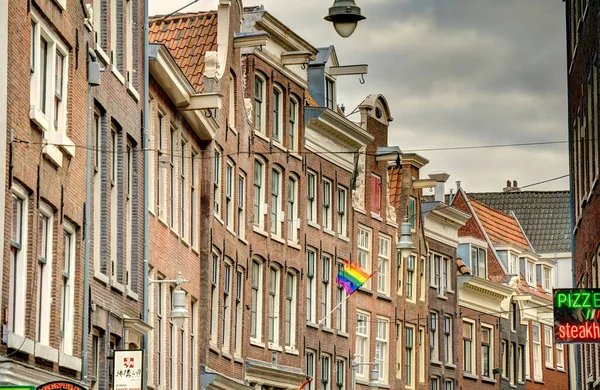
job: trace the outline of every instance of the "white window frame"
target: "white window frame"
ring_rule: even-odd
[[[254,159],[253,180],[253,221],[254,229],[258,229],[260,231],[264,231],[265,217],[264,219],[265,210],[264,206],[265,202],[265,184],[266,164],[264,160],[257,158]],[[259,168],[260,177],[257,177],[257,168]]]
[[[259,258],[254,258],[251,264],[251,271],[250,269],[251,277],[251,320],[250,339],[251,343],[255,343],[261,345],[262,341],[262,324],[263,302],[263,263]]]
[[[486,248],[481,247],[471,244],[470,247],[470,256],[471,272],[474,276],[478,276],[487,279],[487,252]],[[477,253],[477,267],[475,267],[474,262],[473,254],[476,249]],[[484,260],[482,263],[479,258],[482,253],[484,256]]]
[[[342,237],[347,238],[348,233],[347,229],[348,221],[347,223],[348,213],[348,192],[346,188],[338,185],[337,190],[337,231],[338,237]]]
[[[219,294],[220,279],[221,275],[220,270],[220,254],[214,250],[211,255],[211,286],[210,331],[210,344],[215,347],[217,347],[219,330],[219,303],[220,299]]]
[[[331,318],[330,313],[331,307],[332,285],[333,282],[332,277],[332,265],[333,259],[331,255],[327,254],[323,254],[321,264],[321,320],[324,328],[331,329]]]
[[[316,270],[317,264],[316,257],[318,252],[310,247],[307,251],[307,270],[306,303],[306,318],[307,322],[315,324],[316,322],[316,311],[317,309],[316,300],[317,287],[316,289],[317,279],[317,274]]]
[[[533,351],[534,373],[534,380],[542,380],[543,378],[542,362],[541,341],[541,331],[539,323],[532,323],[532,333]],[[537,329],[537,339],[535,338],[536,334],[535,330]]]
[[[299,104],[297,99],[292,96],[289,100],[289,116],[288,123],[289,121],[288,138],[288,147],[291,152],[298,152],[298,148],[299,128],[298,124],[299,120]]]
[[[317,173],[309,170],[307,174],[307,218],[308,222],[313,224],[317,226],[317,201],[318,197],[317,178]]]
[[[356,318],[355,361],[360,364],[356,368],[356,377],[364,380],[368,380],[368,371],[363,363],[369,362],[370,332],[370,314],[359,310],[356,313]]]
[[[189,376],[190,390],[199,389],[197,381],[199,377],[198,372],[198,346],[196,343],[196,336],[198,333],[197,325],[198,327],[198,302],[193,299],[190,303],[190,311],[189,334],[189,348],[188,352],[189,356]]]
[[[552,269],[548,267],[542,267],[543,279],[542,277],[543,289],[547,292],[551,292],[552,290]]]
[[[453,365],[453,350],[454,346],[453,341],[453,317],[446,315],[444,317],[444,325],[443,329],[444,333],[444,360],[445,364]]]
[[[323,178],[322,182],[323,186],[322,195],[323,195],[322,202],[322,221],[323,229],[326,231],[332,232],[333,226],[332,227],[333,221],[333,184],[331,180]]]
[[[374,362],[378,363],[378,381],[384,384],[388,384],[389,358],[389,325],[390,319],[385,317],[377,317],[376,328],[376,341],[374,358]]]
[[[225,219],[226,228],[232,232],[234,232],[234,220],[235,216],[234,207],[235,181],[234,179],[235,175],[235,167],[233,161],[228,161],[226,166],[225,193],[226,204],[225,209],[226,214]]]
[[[475,375],[476,373],[476,359],[475,346],[476,342],[475,333],[476,326],[474,322],[463,319],[463,332],[462,336],[463,346],[463,371],[470,374]],[[464,336],[466,331],[465,324],[470,324],[470,334],[468,338]],[[470,350],[470,358],[467,358],[466,352],[467,346],[467,341],[469,341],[469,345],[468,347]],[[470,367],[467,370],[467,361]]]
[[[215,144],[214,149],[213,172],[213,193],[214,205],[213,210],[216,217],[220,219],[221,217],[221,192],[222,170],[222,150],[219,146]]]
[[[289,243],[296,244],[298,241],[298,226],[300,221],[298,211],[298,194],[299,180],[294,176],[289,176],[288,180],[287,193],[287,229],[288,227],[287,238]]]
[[[414,388],[416,383],[415,372],[416,372],[415,368],[415,327],[411,325],[406,325],[405,327],[404,360],[405,380],[405,384],[407,388]]]
[[[175,232],[177,225],[177,197],[177,186],[175,182],[176,172],[176,157],[177,129],[174,124],[171,123],[169,136],[170,160],[169,171],[169,221],[171,229]]]
[[[557,343],[556,346],[556,368],[560,370],[564,370],[564,345],[562,344]]]
[[[403,357],[402,356],[404,352],[404,347],[402,342],[404,333],[403,332],[402,325],[401,321],[396,324],[396,367],[395,371],[396,371],[395,375],[398,380],[402,378],[403,367],[402,362]]]
[[[129,87],[133,89],[133,74],[134,70],[133,63],[133,43],[134,39],[133,34],[133,17],[132,0],[126,0],[125,7],[125,31],[126,37],[125,46],[126,68],[126,79]]]
[[[416,283],[415,279],[416,269],[416,254],[411,254],[407,259],[407,264],[406,287],[406,300],[410,302],[416,302]]]
[[[28,226],[29,214],[28,193],[26,189],[13,181],[12,188],[12,195],[13,209],[15,206],[15,201],[20,202],[20,211],[17,209],[17,215],[20,220],[18,226],[15,227],[15,234],[19,234],[19,242],[12,239],[12,232],[11,234],[11,260],[9,281],[9,314],[8,329],[18,335],[25,336],[25,319],[26,307],[20,302],[26,302],[28,261],[28,253],[27,255],[29,233]],[[14,223],[15,217],[13,210],[11,222]],[[12,231],[14,225],[11,225],[11,233]],[[12,253],[16,251],[16,256]]]
[[[346,300],[347,294],[345,290],[341,284],[336,283],[336,303],[337,307],[336,314],[336,328],[338,332],[346,333],[347,329],[347,302]],[[337,263],[337,269],[338,275],[344,269],[344,264],[342,259],[338,259],[336,265]]]
[[[190,188],[190,243],[193,249],[198,247],[198,239],[197,234],[198,230],[196,225],[197,221],[196,216],[198,209],[198,203],[199,205],[197,186],[199,182],[197,176],[197,154],[196,150],[192,149],[190,161],[190,175],[191,179]]]
[[[544,325],[544,352],[545,366],[549,368],[554,368],[553,345],[553,337],[554,335],[553,328],[547,325]]]
[[[266,92],[266,78],[259,73],[255,73],[254,88],[254,131],[258,132],[264,135],[266,134],[266,124],[267,120],[266,109],[267,103],[265,98]],[[257,89],[257,80],[260,80],[261,86]]]
[[[246,174],[241,171],[238,177],[237,210],[237,221],[238,237],[243,240],[246,234]]]
[[[345,388],[346,378],[346,359],[338,357],[336,359],[336,389],[338,390],[342,390]]]
[[[63,259],[62,282],[61,319],[61,352],[73,356],[74,322],[74,302],[75,280],[76,275],[75,270],[75,266],[77,261],[76,254],[76,232],[74,227],[70,223],[65,221],[63,224]]]
[[[307,349],[305,353],[306,362],[306,373],[308,377],[316,378],[316,351],[311,350]],[[307,384],[307,390],[315,390],[315,379]]]
[[[179,229],[181,236],[181,238],[185,241],[187,237],[187,230],[185,224],[187,218],[186,203],[187,188],[186,167],[187,160],[186,153],[186,149],[187,143],[182,134],[179,141],[180,146],[179,167],[179,210]]]
[[[272,95],[272,110],[273,114],[272,118],[271,135],[274,142],[281,145],[283,142],[284,137],[283,136],[283,116],[284,112],[283,107],[283,103],[284,97],[283,88],[278,85],[274,85]]]
[[[321,390],[331,390],[331,356],[328,354],[322,354],[320,361],[321,362],[320,367]]]
[[[336,96],[335,79],[327,75],[325,77],[325,106],[331,110],[335,110],[336,106]]]
[[[372,264],[371,256],[372,250],[372,230],[362,225],[358,225],[357,246],[357,254],[358,264],[360,268],[368,274],[371,274]],[[371,281],[370,279],[365,282],[361,288],[363,287],[367,289],[371,289]]]
[[[494,358],[494,326],[486,324],[481,324],[481,342],[480,340],[481,346],[481,373],[482,377],[485,377],[491,379],[493,378]],[[484,347],[483,334],[484,330],[489,332],[489,339],[487,345],[489,349],[488,364],[488,375],[485,375],[484,371],[483,348]]]
[[[530,329],[529,324],[525,324],[526,329],[525,333],[526,337],[525,346],[525,376],[526,380],[530,380],[531,378],[530,356]]]
[[[281,169],[273,168],[271,172],[271,187],[269,204],[271,208],[270,222],[271,222],[270,230],[271,234],[279,238],[282,236],[282,230],[281,226],[283,221],[281,217],[283,213],[282,208],[282,202],[283,194],[282,183],[283,173]]]
[[[391,243],[391,237],[380,234],[378,242],[379,242],[378,259],[377,288],[377,292],[382,294],[386,296],[390,296],[390,281],[391,277],[390,272],[390,265]]]
[[[223,299],[222,328],[222,350],[227,353],[231,353],[231,324],[232,306],[233,284],[234,268],[231,259],[226,258],[223,271]]]
[[[127,289],[127,294],[134,295],[132,288],[132,262],[133,256],[132,252],[133,248],[133,207],[132,209],[133,185],[133,146],[128,140],[126,148],[126,167],[127,171],[125,176],[126,186],[126,235],[125,233],[126,241],[125,268],[125,277],[124,282]]]
[[[286,335],[285,346],[288,351],[296,351],[296,338],[297,316],[297,282],[298,278],[296,273],[289,271],[286,275],[286,306],[285,319],[286,329],[285,331]]]
[[[119,231],[118,226],[119,203],[118,199],[119,193],[119,185],[118,181],[119,177],[118,173],[119,169],[118,163],[119,141],[120,134],[115,126],[111,125],[111,163],[110,167],[111,171],[110,193],[111,205],[111,224],[110,247],[110,275],[111,285],[122,291],[125,289],[118,279],[118,257],[117,259]]]
[[[241,357],[242,352],[243,338],[244,302],[244,270],[239,267],[236,271],[236,282],[235,319],[234,342],[234,357]]]
[[[268,317],[269,321],[268,328],[268,336],[269,348],[276,349],[279,347],[280,313],[280,296],[281,274],[281,270],[277,265],[272,265],[269,269],[269,296]]]
[[[94,277],[98,279],[102,280],[107,284],[108,278],[102,270],[101,244],[102,240],[101,228],[102,212],[102,198],[103,194],[102,183],[102,167],[106,165],[106,160],[103,156],[102,150],[104,146],[102,138],[102,126],[103,116],[101,112],[95,109],[94,112],[94,135],[95,155],[93,181],[93,251]]]
[[[435,362],[440,362],[439,337],[439,314],[434,311],[430,311],[429,322],[430,338],[429,336],[430,344],[429,346],[430,350],[430,361]]]
[[[50,206],[40,201],[39,207],[39,211],[37,233],[37,272],[36,276],[37,280],[37,327],[36,340],[41,344],[48,346],[50,345],[50,327],[48,321],[51,317],[52,309],[52,301],[53,263],[53,244],[54,222],[54,212]],[[45,256],[41,256],[40,250],[41,250],[39,222],[46,225],[43,231],[46,235],[45,241],[46,243]],[[43,218],[46,218],[44,223]]]
[[[229,91],[228,124],[229,128],[235,131],[236,125],[236,112],[235,108],[236,102],[236,94],[235,77],[231,72],[229,75]]]
[[[536,286],[536,266],[534,262],[528,259],[526,261],[526,277],[527,283],[531,286]]]

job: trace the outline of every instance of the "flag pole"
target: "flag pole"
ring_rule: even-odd
[[[335,306],[329,313],[318,322],[318,326],[319,326],[337,310],[343,303],[347,301],[349,297],[355,293],[358,289],[358,288],[352,292],[352,293],[348,295]],[[367,281],[373,276],[376,271],[375,270],[367,279],[363,284]]]

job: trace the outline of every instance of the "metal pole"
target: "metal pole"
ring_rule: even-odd
[[[144,103],[143,101],[144,113],[143,118],[142,141],[144,153],[144,173],[143,226],[143,318],[144,322],[148,323],[148,313],[149,301],[148,297],[149,283],[149,265],[148,261],[149,249],[149,171],[149,134],[148,130],[149,114],[149,104],[148,100],[149,92],[149,56],[149,0],[144,0],[144,16],[143,37],[144,43],[143,62],[144,88],[143,95]],[[145,361],[144,380],[142,386],[142,390],[147,390],[148,374],[148,335],[144,333],[143,340],[143,345]]]

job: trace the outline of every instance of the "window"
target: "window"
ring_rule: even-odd
[[[415,268],[415,256],[412,255],[408,257],[407,262],[406,292],[406,296],[408,300],[414,300],[415,292],[414,278]]]
[[[179,388],[182,389],[184,388],[185,369],[184,364],[185,354],[184,356],[185,344],[184,331],[182,328],[179,332],[179,336],[180,340],[178,344],[179,352]]]
[[[518,275],[519,273],[519,269],[518,260],[517,256],[516,256],[510,252],[508,252],[508,263],[509,273],[511,274]]]
[[[164,202],[165,198],[164,194],[165,190],[164,185],[165,181],[164,178],[165,168],[161,160],[164,150],[164,140],[163,127],[164,117],[160,112],[158,115],[158,158],[157,157],[158,163],[157,188],[157,209],[159,217],[164,220],[165,216],[165,212]]]
[[[214,212],[217,217],[220,217],[221,187],[220,189],[221,181],[221,151],[219,147],[215,145],[214,158],[214,170],[213,174],[214,192]]]
[[[275,87],[273,90],[273,103],[272,101],[273,109],[272,137],[275,142],[281,143],[282,115],[283,117],[282,100],[282,93],[279,88]]]
[[[474,324],[470,322],[463,321],[463,371],[469,373],[474,374],[474,361],[473,344],[474,336],[473,332]]]
[[[102,11],[101,10],[101,5],[104,0],[93,0],[93,18],[94,36],[94,40],[97,44],[101,44],[102,41],[101,36],[105,28],[103,25],[103,19],[101,16]]]
[[[453,342],[452,321],[452,317],[448,316],[444,316],[444,360],[446,364],[453,364]]]
[[[118,163],[118,138],[115,126],[111,132],[111,151],[112,149],[111,158],[111,187],[110,191],[111,199],[111,226],[110,237],[111,249],[110,253],[111,263],[111,275],[113,283],[118,283],[117,263],[118,233]]]
[[[425,354],[425,326],[420,326],[418,335],[419,339],[419,383],[425,383],[425,359],[426,361]]]
[[[523,360],[524,362],[523,356],[524,350],[522,345],[518,345],[517,362],[518,380],[520,383],[524,383],[525,379],[524,380],[523,369]]]
[[[174,336],[174,323],[170,320],[169,327],[169,338],[168,342],[169,348],[169,364],[168,369],[169,367],[169,378],[168,382],[171,389],[175,387],[174,380],[175,379],[174,364],[175,343]],[[169,299],[170,304],[169,305],[172,310],[173,302],[173,289],[171,289]],[[109,376],[112,380],[113,376],[110,372]],[[115,365],[110,365],[111,369]]]
[[[296,343],[296,314],[297,310],[296,279],[296,275],[292,273],[287,273],[286,288],[286,315],[285,319],[286,329],[286,346],[295,349]]]
[[[425,264],[426,262],[425,257],[421,257],[420,262],[420,269],[419,267],[420,278],[419,285],[421,286],[420,291],[420,300],[423,301],[425,300],[425,293],[426,289],[425,278]]]
[[[289,109],[290,110],[289,115],[289,126],[288,135],[289,143],[288,148],[293,152],[298,152],[298,123],[297,125],[298,117],[298,103],[293,97],[288,104],[290,104]]]
[[[341,284],[336,283],[336,295],[337,299],[336,306],[336,329],[341,332],[346,332],[346,320],[347,316],[346,303],[345,299],[347,294]],[[338,274],[344,269],[343,260],[338,259],[337,264],[337,268]]]
[[[228,125],[230,129],[235,129],[236,125],[236,88],[235,77],[232,73],[229,76],[229,94],[228,121]]]
[[[226,206],[225,211],[226,213],[225,220],[227,228],[232,231],[234,230],[234,198],[233,200],[234,192],[234,168],[232,163],[228,162],[226,169]]]
[[[328,77],[326,77],[325,102],[326,106],[326,107],[332,110],[334,110],[335,104],[335,95],[334,80]]]
[[[390,263],[390,247],[391,239],[384,236],[380,236],[379,239],[378,266],[378,283],[377,288],[378,292],[385,295],[389,295],[389,285]]]
[[[73,355],[74,319],[74,284],[76,257],[76,248],[75,229],[69,224],[65,222],[63,236],[64,248],[62,279],[62,291],[61,314],[61,351],[68,355]]]
[[[196,162],[197,154],[196,152],[192,152],[190,161],[191,167],[191,172],[190,203],[190,243],[192,247],[196,247],[197,243],[196,238],[196,228],[197,196],[196,186],[198,182]]]
[[[486,279],[487,274],[486,253],[484,249],[473,246],[471,246],[471,272],[474,276],[478,276]]]
[[[380,215],[381,213],[381,187],[382,185],[380,177],[375,175],[371,175],[371,212]]]
[[[291,176],[288,181],[287,196],[288,200],[287,203],[287,224],[288,232],[287,236],[289,241],[296,242],[298,238],[297,235],[297,229],[296,222],[298,219],[298,213],[297,190],[297,180]]]
[[[536,276],[535,263],[531,262],[532,261],[528,261],[526,262],[527,268],[527,283],[532,286],[536,286]]]
[[[511,310],[509,314],[511,326],[511,331],[516,331],[518,320],[518,306],[516,302],[511,302]]]
[[[162,283],[157,283],[158,294],[157,317],[157,328],[156,333],[157,337],[156,346],[156,361],[155,366],[157,369],[157,385],[163,385],[164,379],[164,375],[163,371],[164,367],[163,348],[163,333],[165,329],[164,303],[165,299],[165,288]]]
[[[530,379],[530,338],[529,327],[527,324],[525,325],[526,329],[525,336],[526,334],[525,347],[525,375],[526,379]]]
[[[397,323],[396,326],[396,378],[401,379],[402,377],[402,356],[403,352],[402,345],[402,327],[401,323]]]
[[[548,367],[553,367],[553,341],[552,343],[553,335],[553,328],[545,325],[544,328],[544,341],[545,349],[544,347],[545,355],[545,365]]]
[[[482,326],[481,329],[481,347],[482,369],[482,376],[490,378],[492,377],[493,363],[493,354],[492,350],[493,340],[492,334],[493,332],[491,328]]]
[[[339,236],[343,237],[347,237],[347,190],[342,187],[338,187],[337,198],[337,232]]]
[[[219,255],[213,252],[212,257],[211,299],[210,328],[210,341],[212,345],[217,345],[218,328],[219,308],[219,281],[220,277],[219,260]]]
[[[265,116],[266,116],[264,112],[265,108],[263,102],[264,102],[265,86],[265,82],[263,78],[257,75],[255,76],[254,91],[254,113],[255,117],[254,130],[265,134]]]
[[[405,376],[405,383],[408,387],[412,387],[414,384],[414,328],[406,326],[405,331],[405,368],[406,375]]]
[[[272,172],[271,191],[271,233],[277,236],[281,236],[281,222],[280,218],[281,202],[281,173],[277,170],[274,169]]]
[[[322,268],[321,307],[321,319],[325,321],[323,321],[324,327],[331,328],[331,316],[329,316],[330,312],[331,302],[331,257],[328,255],[324,255],[322,258]]]
[[[442,288],[441,293],[445,295],[445,291],[452,290],[451,285],[451,276],[452,272],[451,261],[447,258],[443,258],[442,269]]]
[[[12,195],[11,241],[10,267],[9,288],[9,306],[8,329],[15,333],[24,336],[25,334],[25,307],[20,303],[26,301],[27,274],[27,254],[26,256],[28,233],[27,220],[28,210],[27,193],[25,189],[17,184],[13,184]]]
[[[397,263],[397,295],[401,296],[403,293],[403,283],[404,275],[403,262],[401,254],[398,250],[396,253],[397,260],[396,265]]]
[[[243,294],[244,288],[243,283],[244,277],[242,268],[236,271],[236,299],[235,303],[234,344],[234,353],[236,357],[241,356],[243,324],[244,313],[243,308],[244,307],[243,300]]]
[[[323,183],[323,201],[322,205],[323,209],[323,228],[328,230],[332,230],[332,195],[331,193],[332,183],[324,178]]]
[[[264,229],[264,218],[262,218],[263,211],[262,204],[264,200],[264,163],[257,159],[255,159],[254,164],[254,188],[253,211],[253,222],[254,226],[260,229]]]
[[[306,357],[306,373],[308,377],[310,377],[314,378],[315,376],[315,353],[312,351],[307,350],[305,355]],[[307,386],[308,390],[314,390],[315,386],[314,381],[311,381]]]
[[[550,292],[552,288],[551,279],[552,272],[551,268],[543,267],[543,288],[546,292]]]
[[[269,318],[269,326],[268,341],[275,346],[279,344],[279,311],[280,293],[279,284],[280,274],[279,269],[275,267],[270,267],[269,288],[269,310],[268,314]]]
[[[245,239],[245,191],[246,193],[245,184],[246,179],[245,174],[241,173],[238,179],[238,213],[237,217],[238,237]]]
[[[190,324],[189,331],[190,336],[189,363],[189,372],[190,390],[194,390],[196,381],[198,377],[197,366],[197,346],[195,340],[196,340],[195,336],[197,331],[196,327],[198,323],[198,303],[195,301],[191,302]]]
[[[261,317],[262,319],[262,264],[255,260],[252,263],[252,274],[251,280],[252,284],[251,299],[251,325],[250,334],[251,338],[258,342],[261,340],[262,324]]]
[[[308,172],[307,189],[307,217],[309,222],[316,223],[317,216],[316,187],[316,174],[310,171]]]
[[[365,363],[369,362],[369,326],[370,322],[368,313],[357,312],[356,317],[356,342],[355,361],[360,364],[356,368],[357,376],[363,378],[368,378],[368,371],[370,370],[365,369],[365,365],[360,363]]]
[[[329,355],[322,355],[321,358],[321,382],[322,384],[321,389],[324,390],[329,390],[330,388],[330,359]]]
[[[515,343],[511,341],[509,348],[509,380],[511,385],[516,385],[516,377],[515,372],[516,364]]]
[[[223,296],[222,335],[222,344],[223,350],[229,352],[230,350],[231,328],[232,285],[232,267],[229,259],[225,264],[224,268],[223,287]]]
[[[560,369],[564,369],[564,349],[563,344],[556,344],[556,367]]]
[[[170,207],[169,211],[170,221],[170,225],[172,229],[175,229],[176,214],[175,211],[176,207],[175,204],[176,200],[175,193],[176,189],[175,184],[175,169],[176,148],[175,150],[176,142],[176,130],[173,128],[171,128],[170,135],[170,188],[169,195]],[[215,162],[217,158],[215,155]]]
[[[103,160],[102,149],[104,145],[102,134],[102,121],[106,119],[99,111],[95,110],[94,115],[94,122],[95,162],[93,178],[93,241],[93,249],[94,275],[98,277],[105,275],[107,271],[105,267],[106,260],[101,255],[101,245],[102,231],[101,227],[102,211],[102,198],[103,194],[102,185],[102,166],[106,164],[106,160]]]
[[[454,390],[454,381],[450,379],[445,381],[445,390]]]
[[[125,54],[126,52],[127,70],[126,79],[130,85],[133,85],[134,69],[133,42],[133,19],[132,0],[126,0],[126,21],[125,25],[126,31],[126,47]]]
[[[52,260],[53,248],[53,210],[46,204],[40,202],[40,209],[38,217],[38,222],[37,239],[38,237],[37,249],[38,255],[37,270],[37,334],[36,341],[44,345],[49,345],[50,340],[49,329],[45,320],[50,317],[52,302],[52,280],[53,264]]]
[[[307,252],[307,279],[306,302],[306,320],[312,323],[316,323],[316,289],[315,266],[315,259],[316,253],[311,248]]]
[[[62,142],[62,136],[66,139],[67,112],[68,70],[68,51],[54,31],[38,16],[36,12],[32,11],[31,31],[30,88],[30,117],[38,125],[40,129],[46,133],[44,138],[53,142],[57,141]],[[55,137],[54,132],[60,134]]]
[[[540,328],[540,324],[532,324],[533,350],[534,372],[534,379],[542,379],[542,370],[541,351]]]
[[[122,32],[121,28],[123,20],[122,12],[118,12],[117,7],[117,2],[111,1],[111,21],[110,25],[111,29],[111,47],[110,45],[111,53],[111,62],[113,63],[113,67],[117,70],[121,72],[123,63],[122,54]]]
[[[337,359],[336,364],[336,382],[337,390],[343,390],[345,387],[345,373],[346,363],[344,359]]]
[[[368,274],[372,273],[371,272],[371,231],[363,227],[359,226],[358,229],[358,239],[357,243],[358,249],[358,263],[361,269]],[[370,288],[370,279],[362,286],[366,288]]]
[[[98,388],[99,371],[100,355],[100,337],[94,330],[94,334],[92,336],[91,353],[92,367],[91,374],[91,378],[92,390],[97,390]]]
[[[439,378],[434,376],[432,376],[430,382],[430,389],[433,390],[440,390],[439,383]]]
[[[415,225],[417,213],[416,208],[416,200],[414,197],[410,197],[409,200],[408,208],[407,213],[409,221],[411,225],[411,229],[414,230],[416,225]]]
[[[438,329],[438,314],[435,312],[431,312],[430,315],[430,360],[437,362],[439,361],[439,335],[437,331]]]
[[[389,363],[388,355],[389,351],[388,334],[388,329],[389,319],[385,318],[377,318],[376,341],[374,361],[377,365],[379,375],[378,380],[382,383],[387,383],[388,373],[388,361]]]
[[[126,212],[126,257],[125,265],[126,269],[125,274],[125,285],[126,283],[128,293],[133,292],[134,287],[132,281],[137,278],[132,274],[133,250],[133,209],[132,205],[133,199],[133,176],[134,172],[133,165],[133,150],[131,143],[127,142],[126,167],[126,202],[125,206]]]

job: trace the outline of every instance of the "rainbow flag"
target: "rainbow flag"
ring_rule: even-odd
[[[368,274],[357,265],[346,260],[343,261],[345,266],[338,274],[336,281],[339,284],[344,288],[348,295],[352,294],[366,282],[373,274]]]

